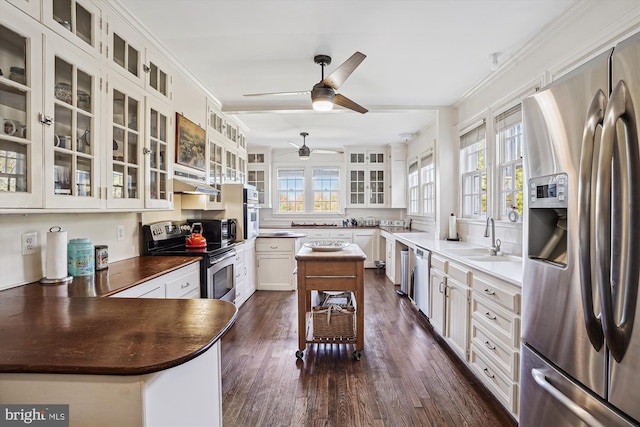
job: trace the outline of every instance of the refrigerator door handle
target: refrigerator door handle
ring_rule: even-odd
[[[594,312],[593,285],[591,270],[591,256],[593,245],[591,239],[591,232],[593,228],[591,217],[592,196],[593,192],[592,182],[593,176],[594,152],[597,157],[599,146],[596,145],[596,134],[598,127],[602,127],[607,101],[606,95],[599,89],[591,101],[584,126],[582,142],[578,189],[578,221],[579,243],[578,247],[579,255],[580,286],[582,303],[582,310],[588,337],[593,347],[598,351],[603,347],[604,337],[601,321]]]
[[[596,252],[599,290],[601,295],[602,322],[606,341],[612,356],[617,362],[621,361],[628,347],[634,322],[640,274],[640,236],[637,219],[640,214],[640,159],[637,128],[633,103],[625,83],[621,80],[616,85],[612,92],[605,114],[598,164],[596,191],[596,198],[599,202],[596,206]],[[619,209],[621,213],[620,251],[612,252],[612,209]],[[619,287],[623,293],[620,325],[616,325],[614,317],[614,298],[612,294],[613,286]],[[617,141],[616,134],[618,120],[624,125],[626,141]],[[619,274],[611,274],[612,256],[614,260],[614,267],[620,269]],[[612,188],[612,173],[616,175],[614,184],[618,184],[620,188]],[[611,283],[611,277],[617,277],[622,283]],[[616,168],[612,168],[613,161],[617,159]],[[623,202],[627,205],[628,209],[622,209]],[[618,206],[613,206],[611,200],[617,202]],[[612,198],[611,193],[620,195]]]
[[[531,368],[531,374],[536,383],[570,411],[585,423],[591,427],[607,427],[599,421],[592,415],[551,384],[542,370],[535,368]]]

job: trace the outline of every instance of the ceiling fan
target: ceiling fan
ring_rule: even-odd
[[[292,145],[298,149],[298,154],[300,159],[305,160],[309,158],[311,152],[322,154],[342,154],[343,152],[338,150],[334,150],[310,149],[306,144],[306,138],[309,134],[306,132],[301,132],[300,134],[303,138],[303,145],[299,146],[292,142],[288,142]]]
[[[334,104],[363,114],[367,112],[367,109],[344,96],[335,92],[361,63],[367,56],[359,52],[356,52],[328,76],[324,78],[324,67],[331,64],[331,57],[327,55],[315,55],[314,62],[322,67],[321,81],[313,86],[312,90],[302,91],[246,94],[243,96],[291,95],[303,95],[310,94],[314,110],[319,111],[329,111],[333,109]]]

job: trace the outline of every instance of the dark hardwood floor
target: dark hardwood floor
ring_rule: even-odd
[[[352,359],[353,345],[308,344],[302,360],[296,359],[297,341],[297,301],[295,292],[279,292],[257,291],[241,308],[236,323],[222,339],[222,376],[224,425],[229,427],[256,426],[516,426],[515,422],[465,368],[435,337],[423,315],[416,311],[408,299],[399,297],[382,271],[367,269],[365,275],[365,347],[360,361]]]

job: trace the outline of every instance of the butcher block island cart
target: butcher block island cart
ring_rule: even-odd
[[[367,257],[358,245],[352,243],[338,250],[332,251],[314,250],[310,244],[305,244],[296,255],[297,265],[298,315],[298,332],[299,346],[295,357],[302,359],[307,343],[355,344],[353,356],[356,360],[360,359],[364,344],[364,262]],[[355,315],[355,331],[347,336],[328,337],[324,335],[320,337],[314,336],[313,315],[320,315],[318,308],[312,308],[312,291],[337,291],[354,293],[355,299],[355,313],[345,314],[338,312],[333,315],[352,316],[347,318],[352,322]],[[332,321],[330,310],[322,310],[325,321]]]

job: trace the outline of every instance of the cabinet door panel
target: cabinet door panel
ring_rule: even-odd
[[[447,322],[446,329],[446,337],[450,345],[459,355],[464,360],[468,360],[469,333],[469,289],[464,285],[451,278],[447,278],[446,305],[446,318]]]
[[[442,336],[444,335],[445,317],[445,300],[446,278],[443,273],[435,269],[431,269],[430,280],[430,302],[431,306],[430,308],[431,316],[430,321],[436,332]]]
[[[294,264],[292,259],[293,255],[288,253],[272,253],[268,254],[262,253],[257,253],[257,288],[260,290],[294,290],[293,282]]]

